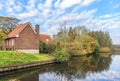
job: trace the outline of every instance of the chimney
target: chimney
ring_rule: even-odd
[[[37,33],[38,35],[39,33],[39,25],[37,23],[35,26],[35,30]]]

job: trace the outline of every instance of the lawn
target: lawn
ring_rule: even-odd
[[[47,54],[29,54],[15,51],[0,51],[0,66],[6,66],[10,65],[23,64],[27,63],[40,61],[49,60],[53,59],[53,57]]]

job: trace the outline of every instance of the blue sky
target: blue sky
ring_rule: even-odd
[[[19,23],[25,23],[23,22],[30,21],[34,27],[35,24],[39,24],[40,26],[40,33],[43,33],[52,35],[57,33],[59,27],[59,23],[66,21],[67,23],[67,27],[79,25],[84,26],[91,30],[101,30],[109,32],[114,44],[120,44],[120,5],[120,0],[0,0],[0,16],[4,16],[13,17],[20,19],[22,21]]]

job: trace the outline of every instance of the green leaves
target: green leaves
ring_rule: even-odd
[[[63,49],[56,50],[54,54],[53,53],[54,56],[56,61],[61,62],[65,62],[69,60],[69,54],[67,53],[67,49],[65,48],[61,48]]]
[[[0,31],[0,44],[3,44],[4,42],[4,40],[7,36],[4,32]]]

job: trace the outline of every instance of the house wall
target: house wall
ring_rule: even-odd
[[[34,50],[32,51],[37,50],[38,54],[39,52],[39,34],[35,34],[35,33],[29,24],[19,35],[19,37],[15,38],[15,43],[14,48],[17,50],[25,50],[27,51]]]
[[[39,50],[31,49],[22,49],[24,50],[20,49],[16,51],[27,53],[34,54],[38,54],[39,52]]]

